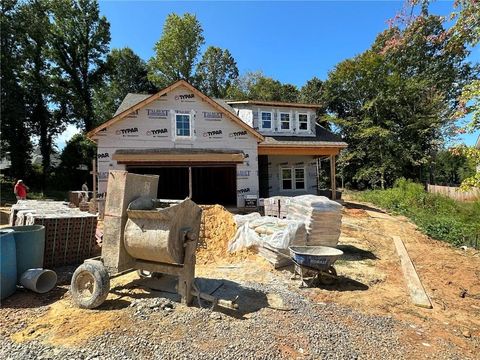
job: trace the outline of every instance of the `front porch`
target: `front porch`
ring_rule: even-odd
[[[337,200],[336,173],[336,157],[341,149],[337,147],[322,147],[304,146],[300,147],[286,146],[281,147],[275,146],[263,146],[260,144],[258,151],[259,183],[259,197],[264,198],[275,196],[295,196],[308,194],[321,195],[327,196],[333,200]],[[326,180],[325,178],[325,170],[329,172]],[[325,195],[325,189],[329,190]]]

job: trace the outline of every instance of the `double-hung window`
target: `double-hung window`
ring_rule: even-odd
[[[280,113],[280,129],[283,130],[290,130],[291,127],[290,122],[290,113]]]
[[[298,113],[298,127],[299,131],[308,131],[309,129],[309,119],[308,114],[304,113],[300,113],[299,115]]]
[[[176,137],[182,137],[187,138],[191,137],[191,119],[189,114],[176,114],[175,117],[176,133]]]
[[[303,190],[306,188],[305,183],[305,167],[281,167],[281,190]]]
[[[272,129],[272,113],[270,112],[261,112],[261,129]]]

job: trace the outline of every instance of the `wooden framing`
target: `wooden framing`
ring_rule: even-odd
[[[336,168],[335,155],[331,155],[330,158],[330,167],[331,187],[331,193],[332,191],[331,198],[332,200],[336,200]]]
[[[118,114],[111,119],[87,133],[87,137],[91,138],[96,135],[99,131],[103,130],[121,120],[133,112],[137,111],[175,89],[182,86],[186,88],[215,109],[223,114],[242,128],[246,130],[260,141],[264,141],[264,137],[234,114],[230,112],[201,92],[184,80],[180,80],[132,106],[129,108]]]
[[[137,164],[148,163],[161,163],[166,164],[173,163],[171,164],[187,163],[191,164],[200,163],[227,163],[231,164],[238,163],[243,163],[244,159],[244,153],[187,153],[183,154],[161,153],[140,153],[120,154],[114,153],[112,159],[117,161],[120,164],[126,164],[133,163]]]
[[[299,146],[282,146],[274,145],[276,146],[268,145],[263,145],[259,144],[258,149],[258,155],[315,155],[319,156],[324,155],[337,155],[342,148],[338,147]]]

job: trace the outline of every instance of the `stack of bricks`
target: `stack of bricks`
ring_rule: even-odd
[[[97,216],[81,211],[77,208],[69,208],[68,203],[48,201],[49,202],[28,200],[20,202],[12,207],[10,222],[11,225],[45,225],[45,240],[44,263],[44,268],[51,268],[66,265],[71,265],[80,263],[93,255],[96,243],[95,234],[97,223]]]

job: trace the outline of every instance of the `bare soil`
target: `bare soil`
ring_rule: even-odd
[[[281,284],[297,294],[299,301],[308,301],[311,306],[339,305],[330,310],[332,317],[338,310],[345,309],[375,317],[396,319],[398,325],[395,330],[401,345],[407,349],[406,358],[477,358],[480,348],[480,252],[471,249],[463,250],[432,239],[420,233],[416,226],[403,217],[392,216],[367,204],[346,201],[339,247],[346,255],[334,264],[340,279],[335,285],[318,288],[299,289],[299,280],[293,280],[290,269],[275,270],[265,261],[251,252],[237,256],[225,256],[227,240],[215,231],[203,235],[204,247],[199,250],[199,261],[196,268],[196,277],[223,279],[226,283],[239,284],[234,290],[239,293],[241,305],[247,309],[242,312],[242,319],[255,319],[257,325],[263,323],[269,329],[276,324],[286,329],[302,315],[289,307],[283,295],[274,291],[266,293],[243,289],[244,284],[256,284],[267,286]],[[112,279],[111,290],[106,302],[97,310],[82,310],[74,307],[68,290],[69,280],[74,268],[58,270],[62,276],[58,285],[51,293],[41,295],[19,290],[15,295],[4,301],[0,310],[0,336],[21,344],[42,343],[56,347],[77,349],[105,334],[138,336],[138,330],[155,333],[152,327],[164,329],[158,337],[180,342],[188,341],[192,328],[201,333],[206,324],[194,317],[190,325],[173,322],[170,317],[153,318],[141,323],[132,320],[131,304],[140,299],[155,297],[159,294],[138,285],[136,272]],[[419,308],[411,303],[391,235],[397,235],[402,238],[433,306],[431,310]],[[299,333],[290,336],[279,328],[273,336],[273,345],[284,358],[308,358],[308,352],[303,352],[315,345],[307,341],[307,337]],[[366,358],[378,355],[358,333],[365,332],[366,337],[374,330],[376,322],[372,322],[372,329],[361,329],[354,315],[339,315],[337,322],[352,330],[352,338],[359,350],[364,349]],[[197,343],[200,349],[206,353],[227,345],[218,337]],[[222,208],[211,209],[219,220],[219,226],[232,230],[232,223]],[[248,328],[248,322],[235,322],[237,327],[246,326],[245,331],[255,338],[263,328]],[[191,309],[179,305],[175,307],[175,314],[189,313]],[[210,247],[214,255],[207,255]],[[396,358],[392,354],[384,358]],[[320,311],[318,321],[322,320]]]

